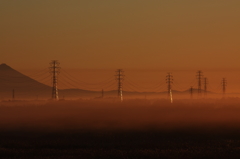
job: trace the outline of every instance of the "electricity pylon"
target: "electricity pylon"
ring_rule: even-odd
[[[223,78],[222,81],[222,88],[223,94],[225,97],[226,89],[227,82],[225,78]]]
[[[190,90],[191,99],[193,99],[193,85],[192,87],[191,85]]]
[[[50,72],[52,75],[52,100],[57,100],[59,99],[58,94],[58,85],[57,87],[58,81],[58,75],[60,72],[60,66],[59,68],[60,63],[56,60],[52,60],[52,62],[50,62],[50,68],[49,66]]]
[[[197,70],[197,74],[198,86],[198,95],[201,95],[202,92],[201,91],[202,77],[203,77],[202,73],[203,72],[199,70],[198,72]]]
[[[207,96],[207,89],[208,79],[206,78],[204,78],[204,95]]]
[[[166,77],[166,81],[167,85],[168,94],[170,98],[171,103],[173,103],[172,91],[173,77],[171,73],[168,73]]]
[[[12,93],[12,99],[14,102],[15,98],[15,90],[13,88]]]
[[[102,88],[102,98],[104,98],[104,90]]]
[[[115,74],[116,78],[116,79],[118,83],[118,98],[119,96],[121,103],[123,100],[123,84],[124,76],[123,72],[125,72],[121,69],[118,69],[116,72],[116,76]]]

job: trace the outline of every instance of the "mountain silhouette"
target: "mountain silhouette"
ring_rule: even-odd
[[[5,64],[1,64],[0,67],[0,98],[7,98],[12,96],[12,90],[14,89],[16,96],[16,97],[20,97],[23,98],[35,96],[36,97],[41,93],[45,95],[47,93],[49,97],[49,95],[51,92],[51,87],[41,83],[19,72],[15,70],[9,66]]]

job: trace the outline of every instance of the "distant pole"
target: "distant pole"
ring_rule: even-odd
[[[225,78],[223,78],[222,81],[222,87],[223,95],[225,98],[226,88],[227,82]]]
[[[53,60],[50,64],[50,72],[52,75],[52,98],[53,100],[57,100],[59,99],[58,94],[58,85],[57,87],[58,83],[58,75],[60,72],[60,66],[59,68],[60,63],[56,60]]]
[[[12,93],[12,100],[15,100],[15,90],[13,88]]]
[[[104,90],[102,88],[102,98],[104,98]]]
[[[116,79],[118,83],[118,98],[119,96],[121,103],[123,100],[123,89],[122,91],[123,87],[123,83],[124,77],[123,70],[122,69],[118,69],[116,72],[116,76],[115,74],[116,78]]]
[[[173,77],[171,73],[168,73],[166,77],[167,88],[168,90],[168,95],[170,99],[171,103],[173,103],[172,91]]]
[[[206,78],[204,78],[204,95],[207,96],[207,89],[208,79]]]
[[[193,99],[193,85],[192,87],[191,85],[190,90],[191,99]]]
[[[202,76],[202,71],[198,70],[200,71],[197,71],[198,87],[198,95],[201,95],[202,92],[201,91],[202,78],[203,74]]]

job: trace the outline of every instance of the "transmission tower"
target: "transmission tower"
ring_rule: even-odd
[[[57,88],[58,80],[58,75],[60,72],[60,66],[59,68],[60,63],[56,60],[52,60],[54,61],[50,62],[50,68],[49,66],[50,72],[52,75],[52,98],[53,100],[57,100],[59,99],[58,96],[58,86]]]
[[[104,98],[104,90],[102,88],[102,98]]]
[[[15,90],[13,88],[12,93],[12,99],[14,102],[15,98]]]
[[[193,97],[193,85],[192,87],[191,85],[190,90],[191,100]]]
[[[199,70],[198,72],[197,70],[197,74],[198,86],[198,93],[200,96],[202,92],[201,91],[202,77],[203,77],[202,73],[203,72]]]
[[[173,77],[171,73],[168,73],[166,77],[167,88],[169,97],[170,97],[171,103],[173,103],[172,91]]]
[[[204,91],[205,97],[207,94],[207,89],[208,79],[206,78],[204,78]]]
[[[223,78],[222,81],[222,88],[223,94],[225,97],[226,89],[227,82],[225,78]]]
[[[122,92],[123,87],[124,73],[123,75],[124,71],[122,69],[118,69],[116,72],[116,76],[115,74],[116,78],[116,79],[118,83],[118,98],[119,96],[121,103],[123,100],[123,92],[122,94],[123,90]]]

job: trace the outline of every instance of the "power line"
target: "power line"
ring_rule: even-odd
[[[123,79],[126,81],[127,81],[133,85],[137,88],[140,88],[146,90],[153,89],[160,86],[163,86],[165,82],[159,83],[159,81],[156,85],[148,86],[150,87],[145,87],[141,85],[135,84],[136,83],[132,81],[128,78]]]
[[[40,76],[44,75],[42,74],[47,74],[49,70],[49,68],[46,68],[32,75],[29,75],[29,77],[34,78]]]
[[[103,81],[96,83],[90,83],[82,81],[74,77],[63,69],[61,69],[61,74],[63,74],[69,79],[74,82],[78,83],[78,84],[82,83],[88,85],[97,85],[104,84],[109,82],[109,80],[115,80],[113,79],[115,78],[111,77]]]

